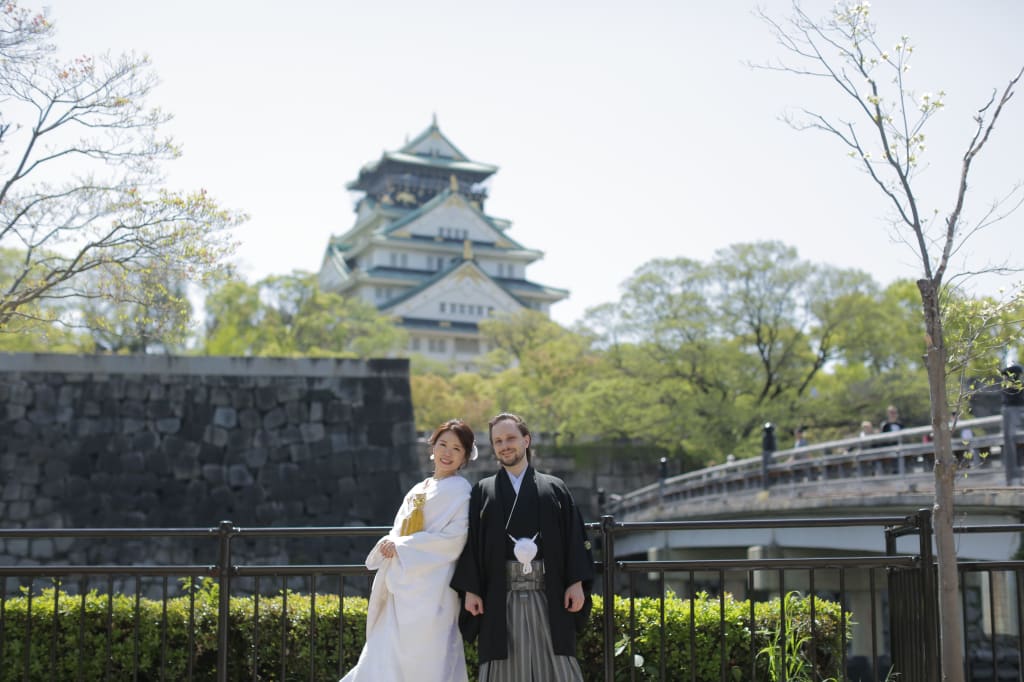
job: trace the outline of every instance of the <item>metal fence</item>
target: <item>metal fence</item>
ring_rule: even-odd
[[[898,682],[933,682],[938,679],[938,620],[930,515],[927,510],[904,516],[825,519],[773,519],[678,522],[620,523],[609,515],[589,526],[598,552],[596,593],[608,596],[601,622],[601,669],[587,678],[595,680],[823,680],[823,669],[838,670],[837,679],[852,682],[884,680],[890,671],[901,673]],[[208,565],[24,565],[0,567],[0,680],[170,679],[167,662],[176,654],[187,657],[186,679],[245,680],[334,680],[341,676],[346,655],[344,611],[340,607],[334,620],[309,619],[311,624],[295,645],[289,598],[314,614],[322,601],[367,594],[369,573],[362,565],[280,564],[250,562],[238,548],[281,538],[366,538],[367,545],[388,530],[382,527],[240,528],[224,521],[218,527],[195,529],[20,529],[0,531],[3,541],[66,541],[137,542],[153,538],[209,543],[213,560]],[[878,529],[879,552],[865,555],[654,560],[643,557],[615,557],[616,541],[635,533],[682,530],[707,532],[806,527],[834,528],[837,538],[854,528]],[[963,598],[966,678],[973,682],[1023,680],[1022,561],[959,563]],[[30,663],[32,614],[43,599],[58,614],[63,599],[78,600],[80,610],[98,599],[107,630],[98,646],[106,647],[104,670],[85,669],[80,655],[76,667],[59,662],[77,642],[52,623],[42,667]],[[783,612],[775,636],[789,642],[786,594],[800,593],[808,610],[797,646],[768,651],[754,642],[759,605],[775,598]],[[189,629],[186,640],[173,640],[166,611],[175,608],[170,581],[205,579],[218,586],[215,609],[203,610],[194,588],[183,591]],[[252,627],[242,668],[229,670],[229,656],[235,643],[231,596],[251,595]],[[838,604],[841,643],[832,655],[819,643],[826,604]],[[712,652],[700,647],[695,612],[698,599],[713,610]],[[115,642],[131,642],[130,678],[112,676],[111,650]],[[13,639],[7,612],[16,597],[29,612],[22,638]],[[1024,525],[958,527],[957,533],[1004,533],[1009,541],[1024,531]],[[273,672],[260,668],[263,647],[292,647]],[[738,644],[730,638],[729,605],[743,599],[740,628],[748,631]],[[206,618],[216,618],[216,642],[196,642],[191,626]],[[115,625],[115,592],[131,600],[128,629]],[[159,649],[142,674],[143,638],[156,636]],[[673,599],[689,607],[681,612],[689,622],[675,628],[670,622]],[[331,651],[316,655],[325,640],[317,635],[317,627],[332,629]],[[144,594],[161,605],[161,613],[146,613],[141,605]],[[84,618],[78,622],[77,652],[86,648]],[[900,537],[912,536],[913,551],[897,552]],[[628,616],[616,623],[613,605],[628,606]],[[657,617],[640,613],[644,604],[656,604]],[[277,611],[262,618],[273,594]],[[741,667],[729,660],[747,647]],[[765,657],[773,658],[771,672],[764,672]],[[815,658],[838,655],[828,663]]]

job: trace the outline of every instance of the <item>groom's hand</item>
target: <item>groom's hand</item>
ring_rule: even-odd
[[[465,609],[474,616],[482,615],[484,613],[483,602],[479,596],[471,592],[467,592],[465,596]]]
[[[583,608],[585,601],[585,597],[581,581],[575,582],[566,589],[564,597],[564,606],[569,612],[574,613],[578,612]]]

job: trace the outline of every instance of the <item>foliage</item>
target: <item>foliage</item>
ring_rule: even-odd
[[[170,274],[172,281],[199,283],[217,271],[234,246],[227,232],[244,217],[221,208],[204,190],[181,192],[162,186],[161,164],[179,155],[175,142],[160,131],[170,117],[146,103],[157,81],[147,58],[133,55],[92,57],[81,56],[64,63],[53,58],[53,26],[45,13],[33,13],[8,1],[0,12],[0,97],[5,102],[0,127],[0,241],[6,263],[0,282],[0,331],[23,330],[35,324],[45,327],[57,321],[72,328],[88,323],[69,302],[96,301],[143,304],[150,302],[147,293],[138,291],[151,271]],[[184,298],[175,290],[157,292],[160,298]],[[161,312],[151,305],[144,316],[152,319]]]
[[[206,300],[207,324],[202,349],[205,354],[248,356],[378,357],[405,346],[405,334],[387,317],[380,315],[375,307],[359,300],[319,290],[315,275],[297,271],[289,275],[270,276],[252,284],[239,279],[227,279],[211,292]]]
[[[121,679],[177,679],[214,680],[216,675],[219,590],[216,581],[205,579],[195,584],[183,583],[183,594],[162,601],[122,594],[103,594],[93,590],[83,597],[50,587],[29,597],[26,590],[3,601],[4,655],[0,664],[0,681],[75,679]],[[308,595],[285,591],[272,596],[261,596],[257,604],[253,597],[232,597],[229,601],[228,680],[334,680],[355,664],[364,642],[367,601],[361,597],[346,597],[342,616],[338,595]],[[664,640],[669,674],[697,665],[697,680],[719,680],[722,628],[718,598],[701,593],[692,601],[669,595],[665,602],[666,625]],[[810,621],[810,599],[791,593],[785,597],[787,639],[800,643],[793,651],[808,671],[813,657],[822,679],[837,676],[843,642],[839,605],[825,600],[815,599],[815,621]],[[741,679],[754,665],[761,680],[770,666],[758,652],[778,641],[779,599],[754,604],[754,625],[750,621],[750,604],[725,595],[724,612],[726,664],[734,679]],[[637,680],[656,680],[662,642],[658,600],[646,597],[635,601],[635,629],[630,629],[629,600],[618,598],[615,611],[616,630],[624,651],[641,655],[646,663]],[[595,597],[593,614],[577,645],[584,679],[603,679],[602,599]],[[475,645],[465,645],[470,680],[475,680],[478,666]],[[629,680],[628,658],[616,662],[616,679]],[[691,606],[695,625],[692,648],[690,633]]]
[[[507,368],[492,375],[493,396],[497,411],[513,411],[521,413],[534,430],[571,437],[569,420],[573,412],[573,399],[592,379],[591,373],[597,359],[590,351],[590,339],[585,334],[568,330],[538,312],[526,310],[515,315],[485,321],[480,324],[481,331],[493,351],[488,356],[493,368]]]
[[[486,432],[489,419],[497,412],[493,384],[480,374],[460,373],[450,377],[434,373],[411,373],[410,386],[416,421],[416,430],[421,431],[430,431],[451,418],[462,418],[479,433]]]
[[[795,249],[774,241],[734,245],[718,252],[709,264],[686,259],[656,260],[642,266],[624,286],[621,301],[589,311],[586,322],[604,350],[609,369],[588,381],[581,399],[599,402],[602,407],[585,415],[605,427],[616,423],[624,436],[647,439],[676,451],[718,454],[759,448],[759,426],[766,421],[789,421],[792,428],[802,418],[800,406],[815,393],[815,382],[828,368],[844,359],[842,343],[848,342],[849,360],[877,349],[853,323],[870,317],[876,301],[875,285],[866,274],[801,261]]]
[[[617,598],[615,606],[616,648],[615,680],[630,680],[630,665],[642,661],[642,668],[634,671],[638,680],[659,680],[661,651],[664,647],[667,679],[690,679],[691,668],[696,665],[696,679],[702,682],[722,680],[724,642],[726,680],[752,680],[752,669],[757,679],[782,679],[770,677],[770,657],[760,652],[769,651],[781,641],[787,642],[795,654],[795,665],[809,672],[815,669],[818,679],[839,678],[841,673],[843,638],[841,609],[837,603],[821,599],[814,600],[815,618],[812,625],[810,617],[810,598],[791,593],[785,597],[786,619],[785,636],[780,627],[780,602],[778,598],[754,604],[754,622],[750,618],[750,602],[725,594],[721,604],[718,597],[699,592],[693,601],[670,594],[665,598],[665,629],[662,635],[660,601],[654,598],[634,599],[635,634],[631,637],[629,599]],[[602,599],[594,597],[594,610],[589,627],[581,637],[578,648],[584,679],[602,679]],[[850,615],[847,611],[846,626],[850,628]],[[813,678],[788,677],[791,681]],[[693,627],[691,642],[691,616]]]
[[[140,261],[140,268],[124,277],[111,277],[104,267],[84,276],[88,278],[97,277],[118,288],[104,297],[82,301],[81,312],[84,323],[98,350],[115,353],[180,352],[184,350],[186,340],[191,330],[193,308],[189,300],[187,283],[158,263],[146,268]]]

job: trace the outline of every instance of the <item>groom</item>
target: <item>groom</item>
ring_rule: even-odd
[[[490,441],[502,469],[475,485],[470,496],[468,541],[457,563],[451,586],[465,596],[461,624],[464,637],[471,642],[479,633],[480,680],[534,679],[555,682],[582,682],[581,670],[575,657],[576,635],[585,623],[591,607],[590,590],[594,575],[594,566],[582,519],[569,490],[561,479],[536,472],[531,465],[531,435],[525,422],[517,415],[502,412],[489,422]]]

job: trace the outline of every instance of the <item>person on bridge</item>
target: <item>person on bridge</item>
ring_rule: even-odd
[[[884,433],[899,431],[903,429],[903,425],[900,420],[899,411],[894,405],[889,405],[886,410],[886,420],[881,424],[880,431]]]
[[[390,533],[379,540],[366,559],[366,567],[376,570],[368,603],[365,645],[355,666],[340,682],[464,682],[468,679],[463,642],[458,626],[460,607],[458,595],[449,586],[456,562],[465,544],[467,534],[469,494],[472,486],[458,472],[478,455],[473,430],[462,420],[454,419],[441,424],[429,438],[434,474],[418,483],[409,491],[398,511]]]
[[[563,480],[537,472],[531,464],[531,435],[525,422],[517,415],[502,413],[490,420],[490,440],[502,469],[474,485],[469,504],[469,536],[450,585],[464,595],[464,611],[459,623],[468,642],[479,637],[480,682],[516,682],[534,680],[549,682],[582,682],[582,673],[575,655],[577,633],[584,627],[591,606],[590,589],[594,576],[593,560],[580,513]]]

